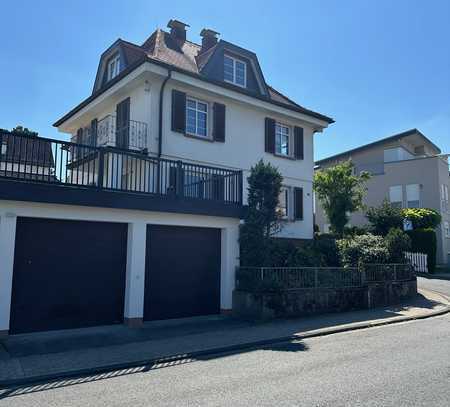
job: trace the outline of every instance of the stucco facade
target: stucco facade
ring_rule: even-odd
[[[225,168],[244,170],[244,204],[247,191],[246,179],[252,166],[261,159],[270,162],[278,168],[283,176],[285,185],[289,187],[302,187],[304,192],[304,208],[303,221],[287,222],[279,237],[300,238],[313,238],[313,204],[312,193],[313,167],[313,144],[314,133],[327,125],[322,121],[250,98],[235,93],[214,85],[205,84],[200,81],[181,74],[172,73],[172,77],[164,88],[162,125],[162,157],[207,165],[212,165]],[[61,126],[60,130],[74,135],[78,128],[87,126],[92,119],[115,114],[116,105],[126,98],[130,98],[130,119],[146,123],[148,127],[147,147],[150,155],[156,155],[158,148],[158,126],[160,91],[163,81],[168,76],[168,71],[149,64],[138,73],[118,84],[91,104],[87,106]],[[171,131],[171,94],[173,89],[183,91],[188,95],[212,103],[223,103],[226,107],[226,143],[217,143],[187,136]],[[301,126],[304,130],[304,160],[298,160],[275,156],[264,151],[264,120],[268,116],[289,126]]]

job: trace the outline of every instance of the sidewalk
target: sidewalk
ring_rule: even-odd
[[[188,358],[194,359],[232,351],[242,351],[272,343],[328,334],[438,315],[450,311],[450,303],[442,295],[429,291],[422,290],[417,298],[410,302],[398,306],[289,320],[280,320],[269,322],[256,322],[238,321],[228,317],[219,316],[149,323],[139,329],[133,329],[122,325],[11,336],[0,340],[0,387],[32,381],[47,380],[70,376],[84,375],[142,365],[150,366],[161,363],[165,357],[168,364]]]

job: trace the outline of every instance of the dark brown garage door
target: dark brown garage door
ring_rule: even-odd
[[[123,318],[126,260],[127,224],[60,220],[36,218],[18,218],[17,222],[10,329],[12,333],[19,333],[121,323]]]
[[[147,241],[144,320],[154,320],[189,317],[203,315],[216,314],[220,312],[220,275],[221,253],[221,238],[220,229],[148,225],[147,231]]]

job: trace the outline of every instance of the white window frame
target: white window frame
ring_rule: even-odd
[[[186,124],[185,122],[186,129],[186,133],[187,135],[203,139],[211,139],[210,134],[209,127],[210,107],[208,102],[191,96],[186,96]],[[206,134],[199,134],[198,119],[198,113],[206,113],[206,120],[205,124],[206,128]],[[195,111],[195,132],[188,131],[188,110]],[[198,103],[204,104],[206,107],[206,111],[198,110]],[[195,103],[195,109],[188,106],[189,101]]]
[[[389,187],[389,202],[392,204],[390,205],[400,203],[400,208],[403,208],[403,199],[404,201],[403,186],[401,185],[394,185]],[[396,188],[396,190],[400,189],[401,193],[401,200],[392,200],[392,195],[391,193],[394,188]]]
[[[293,142],[293,132],[292,127],[283,123],[277,122],[275,124],[275,154],[280,156],[287,157],[292,157],[294,149]],[[287,153],[283,153],[281,148],[282,144],[282,137],[286,135],[282,133],[282,129],[287,129]],[[278,145],[280,146],[280,151],[276,150]],[[278,137],[280,137],[280,141],[278,143]]]
[[[418,202],[418,206],[417,207],[419,207],[421,206],[421,185],[419,184],[410,184],[406,185],[406,204],[407,208],[417,208],[415,207],[417,206],[410,206],[410,202]],[[408,194],[408,190],[412,188],[413,187],[417,187],[418,193],[418,199],[416,200],[410,200]]]
[[[117,54],[112,57],[111,58],[108,62],[107,67],[107,80],[109,81],[116,77],[120,72],[120,54],[117,53]]]
[[[284,194],[285,203],[285,207],[280,205],[281,203],[279,199],[278,208],[277,208],[282,214],[282,219],[286,220],[290,219],[290,210],[291,206],[290,204],[291,188],[287,186],[282,186],[280,192],[280,196]]]
[[[225,53],[224,58],[224,81],[235,85],[244,88],[248,87],[247,86],[247,63],[244,61],[240,59],[231,56]],[[229,58],[232,62],[232,79],[226,79],[225,76],[225,58]],[[237,82],[237,63],[239,63],[243,64],[244,70],[244,83],[242,84]]]

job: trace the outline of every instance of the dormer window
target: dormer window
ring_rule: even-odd
[[[121,55],[117,54],[111,58],[108,63],[107,68],[107,79],[108,81],[112,79],[118,75],[120,71],[120,56]]]
[[[246,78],[247,64],[243,61],[225,54],[224,59],[224,81],[246,88]]]

